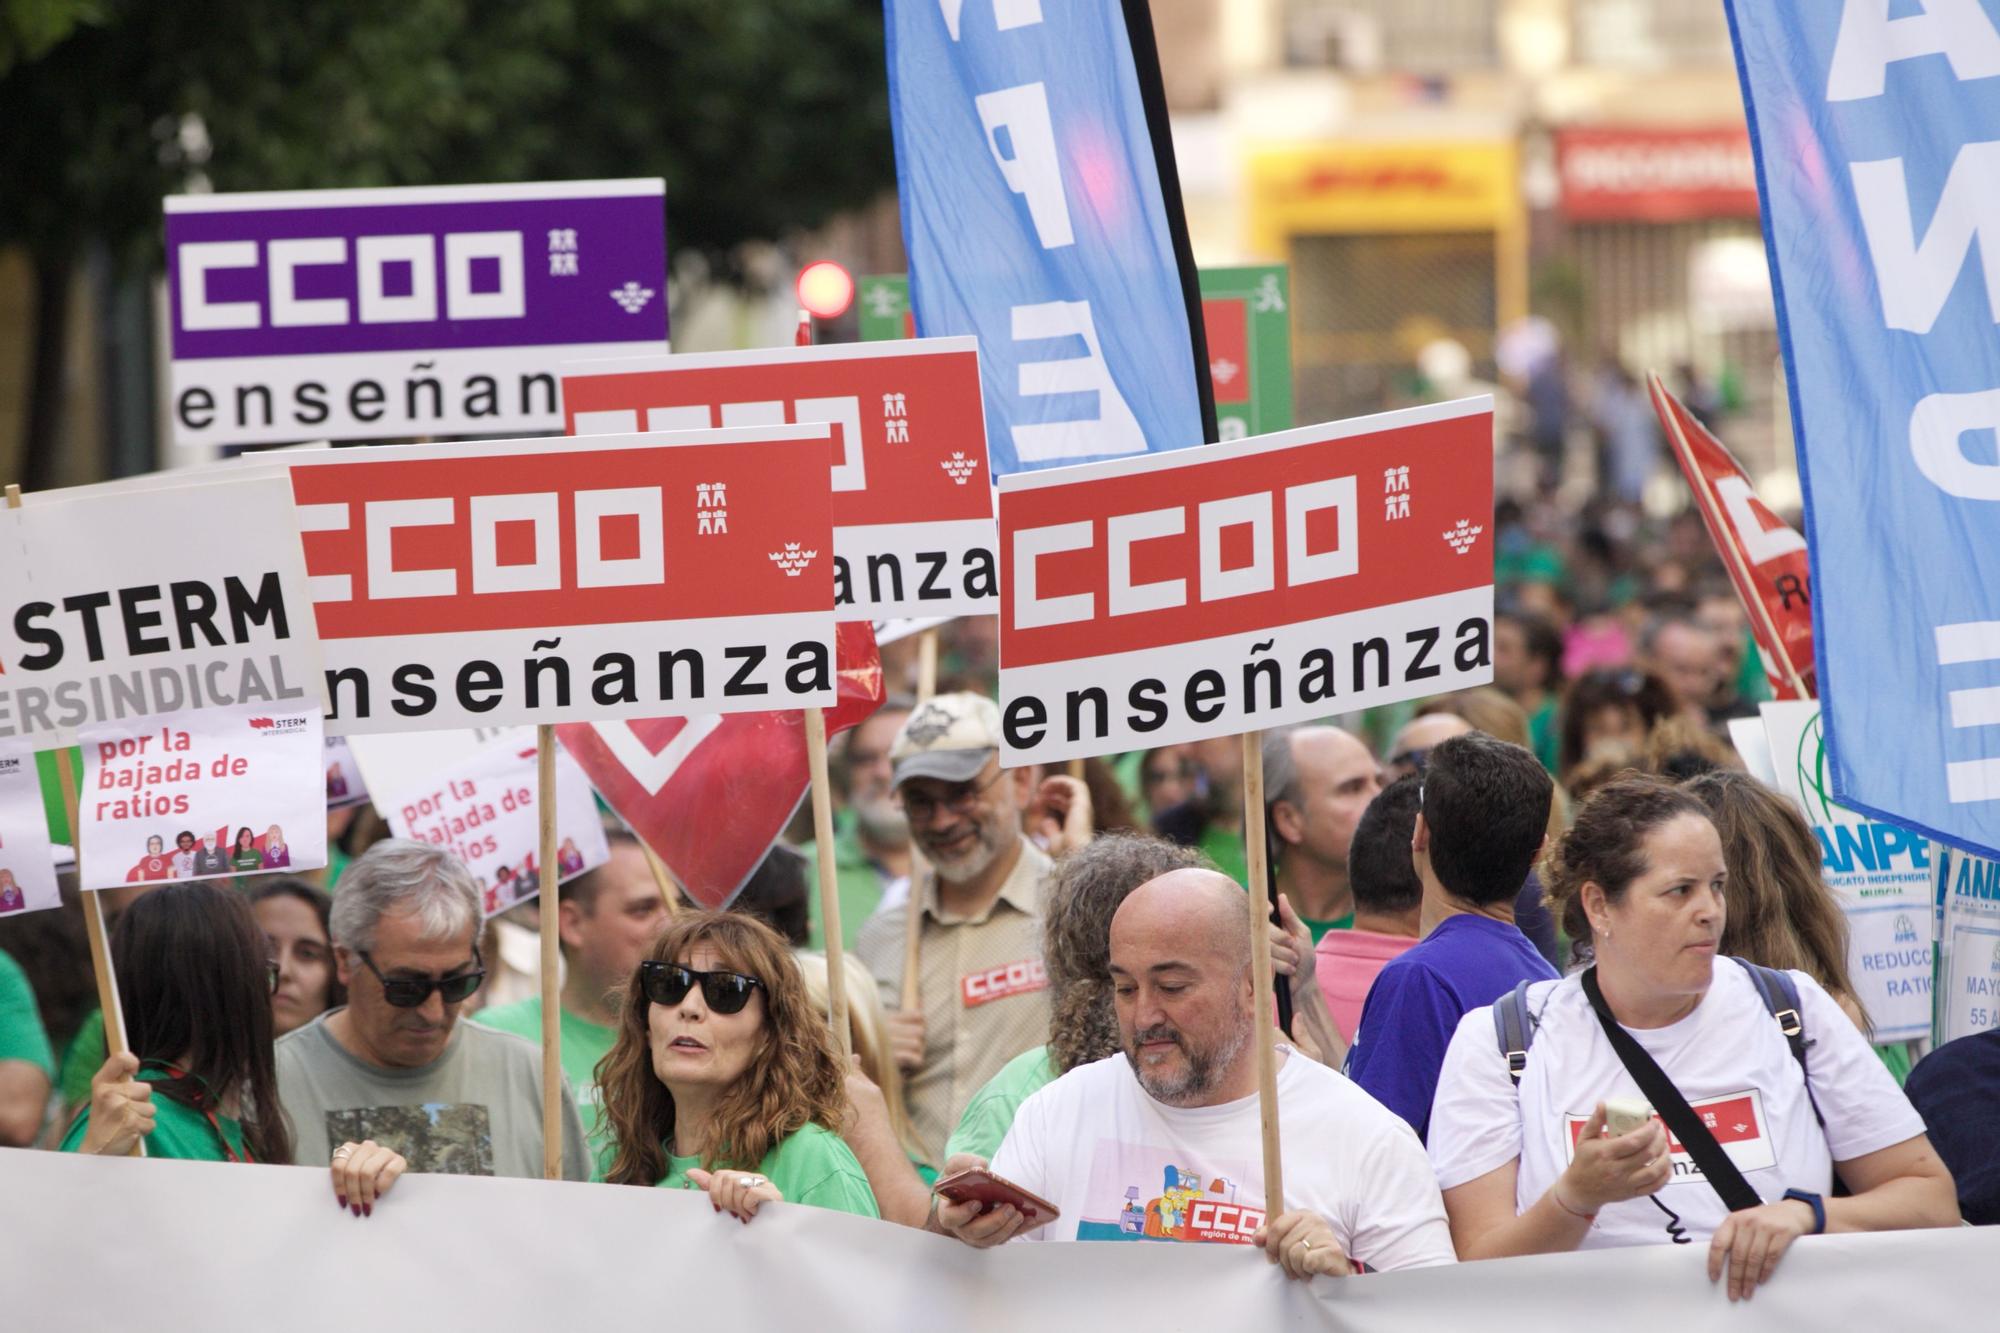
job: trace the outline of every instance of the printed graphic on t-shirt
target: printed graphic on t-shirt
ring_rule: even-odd
[[[1241,1194],[1239,1183],[1246,1173],[1243,1162],[1198,1163],[1160,1148],[1103,1140],[1095,1148],[1086,1203],[1078,1218],[1077,1241],[1164,1241],[1247,1244],[1264,1220],[1262,1199]]]
[[[1753,1089],[1690,1102],[1691,1106],[1739,1170],[1743,1172],[1773,1168],[1777,1165],[1776,1150],[1769,1136],[1760,1090]],[[1706,1180],[1705,1175],[1670,1129],[1668,1135],[1675,1184]],[[1589,1115],[1570,1112],[1565,1117],[1565,1162],[1573,1158],[1575,1146]]]
[[[1049,983],[1043,963],[1038,959],[1028,959],[1002,965],[964,976],[961,980],[962,1002],[965,1008],[975,1007],[1014,995],[1045,991]]]
[[[406,1157],[411,1172],[492,1177],[495,1168],[489,1111],[485,1104],[428,1103],[326,1111],[325,1119],[330,1153],[344,1143],[371,1140]]]

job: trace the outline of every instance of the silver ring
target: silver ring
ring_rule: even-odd
[[[353,1154],[354,1150],[353,1145],[344,1145],[334,1153],[331,1160],[336,1163],[344,1160]]]
[[[768,1185],[767,1180],[760,1175],[745,1175],[744,1184],[746,1188],[754,1189]]]

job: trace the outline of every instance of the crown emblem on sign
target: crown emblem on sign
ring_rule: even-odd
[[[1476,542],[1483,531],[1483,526],[1472,524],[1468,519],[1460,519],[1454,528],[1444,531],[1443,538],[1459,556],[1466,554]]]
[[[646,287],[635,281],[628,281],[623,287],[612,291],[609,296],[629,314],[637,314],[656,294],[653,288]]]
[[[970,459],[961,451],[954,451],[949,459],[941,461],[940,465],[957,485],[965,485],[972,474],[978,469],[979,463],[977,459]]]
[[[817,556],[816,550],[801,550],[800,544],[787,542],[783,551],[768,553],[771,560],[789,577],[798,577]]]

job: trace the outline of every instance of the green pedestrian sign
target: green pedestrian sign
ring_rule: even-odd
[[[1294,424],[1288,272],[1285,265],[1201,269],[1199,279],[1220,438],[1226,440],[1290,429]],[[916,337],[905,274],[866,276],[859,281],[859,331],[864,342]]]

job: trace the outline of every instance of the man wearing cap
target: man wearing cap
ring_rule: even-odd
[[[905,901],[884,904],[862,929],[854,951],[876,976],[892,1011],[900,1002],[909,911],[920,912],[919,1012],[890,1014],[898,1063],[906,1072],[906,1097],[916,1134],[935,1162],[970,1098],[1014,1056],[1045,1041],[1049,1019],[1048,981],[1040,959],[1039,914],[1041,884],[1051,858],[1023,834],[1024,819],[1056,854],[1088,839],[1092,814],[1087,789],[1070,778],[1039,779],[1037,769],[1000,769],[1000,713],[993,701],[971,693],[939,695],[919,706],[905,722],[891,749],[894,786],[908,819],[913,844],[928,866]]]

